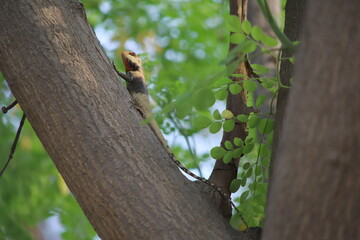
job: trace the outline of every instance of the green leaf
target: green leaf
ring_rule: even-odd
[[[243,42],[246,38],[246,36],[244,34],[240,33],[233,33],[235,34],[231,34],[230,37],[230,42],[235,44],[239,44]]]
[[[271,82],[264,82],[260,84],[266,89],[271,89],[275,84]]]
[[[228,119],[227,121],[226,119],[223,125],[223,128],[225,132],[230,132],[234,129],[235,125],[235,121],[232,119]]]
[[[240,187],[241,183],[241,180],[239,179],[233,179],[231,183],[229,188],[230,192],[234,193],[237,192]]]
[[[226,140],[224,144],[225,148],[229,150],[232,150],[233,149],[233,145],[230,141]]]
[[[229,110],[224,110],[221,115],[223,115],[221,116],[225,119],[230,119],[234,117],[233,113]]]
[[[213,87],[211,88],[218,88],[223,87],[229,84],[230,83],[234,82],[233,81],[227,77],[223,77],[221,78],[220,78],[214,82],[211,86]]]
[[[267,192],[268,187],[268,183],[258,183],[257,185],[257,189],[256,189],[258,193],[263,194],[265,195]]]
[[[237,120],[241,122],[248,122],[248,116],[243,114],[241,114],[237,116]]]
[[[255,51],[257,47],[257,43],[252,40],[247,39],[240,43],[239,45],[239,51],[243,53],[251,53]]]
[[[192,106],[186,102],[185,104],[183,101],[177,101],[175,104],[176,113],[176,117],[180,119],[182,119],[191,114],[192,110]]]
[[[264,44],[265,45],[269,47],[274,47],[278,45],[278,43],[277,39],[271,37],[266,35],[263,35],[262,39],[261,40]]]
[[[231,32],[241,32],[242,30],[241,22],[240,21],[239,17],[234,15],[231,15],[226,18],[225,25],[226,29]]]
[[[244,21],[243,21],[241,25],[242,25],[242,29],[246,34],[250,34],[251,30],[252,27],[250,22],[246,20]]]
[[[229,89],[230,93],[232,93],[234,95],[239,94],[241,92],[242,88],[238,83],[232,83],[234,84],[230,84]]]
[[[194,124],[195,128],[202,129],[207,128],[212,122],[208,117],[201,115],[197,116],[194,120]]]
[[[258,26],[254,26],[251,30],[251,34],[253,38],[257,41],[261,40],[263,36],[263,32],[261,28]]]
[[[213,113],[213,118],[216,120],[221,120],[221,115],[219,111],[219,110],[216,109]]]
[[[250,79],[246,79],[248,80],[244,80],[243,85],[246,91],[251,92],[255,91],[257,88],[257,83],[254,81]]]
[[[243,149],[243,153],[246,154],[250,153],[253,149],[254,148],[254,144],[246,144]]]
[[[213,147],[210,152],[211,157],[215,159],[220,159],[227,153],[225,149],[223,147],[217,146],[218,147]]]
[[[215,102],[215,98],[213,93],[210,89],[206,88],[202,88],[204,89],[201,89],[196,92],[195,93],[192,98],[194,107],[199,110],[205,110],[212,106]]]
[[[260,176],[263,172],[263,171],[261,166],[257,166],[255,169],[255,176]]]
[[[250,178],[252,174],[252,168],[249,168],[245,174],[246,179],[247,178]]]
[[[248,178],[243,177],[241,180],[241,186],[244,187],[246,185],[247,179]]]
[[[270,152],[267,146],[268,145],[262,144],[261,144],[259,148],[260,148],[259,151],[259,156],[262,157],[268,155],[269,155]]]
[[[271,146],[273,142],[274,132],[272,132],[268,134],[268,138],[267,141],[269,146]]]
[[[210,125],[209,129],[210,133],[214,134],[220,131],[221,127],[222,127],[222,123],[220,122],[214,122]]]
[[[225,156],[223,157],[223,161],[225,164],[229,164],[227,163],[231,162],[232,158],[232,151],[227,151],[229,152],[226,152]]]
[[[248,78],[248,76],[243,74],[231,74],[232,77],[241,78]]]
[[[245,140],[245,144],[249,144],[253,142],[253,138],[248,136]]]
[[[250,117],[249,115],[248,122],[248,127],[251,128],[255,128],[258,124],[260,122],[260,118],[256,115],[251,115]]]
[[[242,139],[237,137],[235,137],[233,141],[236,146],[243,146],[244,143]]]
[[[251,68],[253,69],[255,73],[259,75],[263,75],[267,73],[269,70],[269,69],[261,65],[257,64],[251,64]]]
[[[242,153],[242,148],[238,148],[232,151],[233,152],[233,156],[231,156],[235,159],[240,158]]]
[[[222,89],[218,91],[215,95],[216,99],[220,100],[224,100],[226,99],[228,95],[228,91],[226,89]]]
[[[259,95],[256,101],[255,105],[257,108],[261,108],[259,107],[265,102],[266,98],[264,95]]]
[[[258,129],[261,134],[266,134],[271,132],[271,130],[272,132],[275,126],[275,122],[271,119],[265,118],[261,120],[258,126]]]
[[[249,164],[251,163],[247,162],[243,165],[243,169],[245,170],[249,169],[251,165]]]
[[[240,205],[244,203],[247,198],[249,194],[249,190],[248,190],[246,191],[245,191],[241,194],[240,199]]]
[[[263,158],[261,161],[262,165],[266,167],[270,166],[270,155],[269,157]]]

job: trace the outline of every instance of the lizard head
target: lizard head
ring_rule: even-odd
[[[141,61],[139,57],[133,52],[129,51],[123,51],[121,54],[122,59],[125,67],[126,72],[131,71],[137,71],[141,70]]]

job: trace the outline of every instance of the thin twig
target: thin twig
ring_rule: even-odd
[[[5,114],[17,104],[17,100],[16,100],[13,102],[8,106],[7,107],[5,106],[2,107],[2,112]]]
[[[24,112],[18,128],[14,141],[12,145],[10,153],[7,161],[3,168],[1,169],[0,173],[0,177],[2,176],[12,158],[16,148],[18,140],[19,140],[20,134],[26,118],[25,114]]]

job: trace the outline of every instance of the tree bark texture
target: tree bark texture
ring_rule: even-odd
[[[81,4],[72,0],[22,0],[16,1],[0,0],[0,69],[8,82],[11,90],[24,111],[39,138],[98,234],[103,239],[229,239],[246,239],[233,230],[205,194],[198,190],[197,186],[185,178],[171,161],[168,155],[147,125],[141,125],[142,118],[133,104],[130,96],[122,84],[86,20],[85,12]]]
[[[219,187],[229,196],[231,196],[230,187],[232,180],[236,179],[239,162],[239,158],[234,158],[228,163],[224,163],[223,158],[216,160],[213,170],[210,176],[209,180]],[[246,91],[242,89],[241,93],[234,95],[229,93],[226,102],[226,109],[231,111],[236,116],[240,114],[248,114],[250,111],[246,104]],[[229,132],[223,132],[223,136],[220,145],[225,148],[225,142],[228,141],[232,142],[236,136],[244,141],[247,135],[246,124],[238,122],[235,126],[233,130]],[[238,17],[240,22],[246,20],[248,1],[246,0],[229,0],[229,8],[230,14]],[[237,74],[249,75],[246,66],[244,54],[238,54],[233,61],[238,63],[234,71]],[[231,207],[229,203],[223,201],[220,205],[223,215],[230,219],[231,215]],[[231,43],[229,45],[229,55],[235,55],[231,52],[238,45]],[[244,78],[237,78],[233,77],[230,79],[234,82],[241,82]]]
[[[284,31],[285,35],[292,41],[298,41],[302,24],[304,18],[307,2],[307,0],[287,0],[286,7],[285,11],[286,11]],[[290,88],[283,87],[279,89],[277,99],[275,120],[276,124],[272,147],[272,152],[270,168],[270,179],[272,178],[273,172],[273,167],[275,163],[276,159],[276,155],[280,137],[282,133],[283,122],[285,117],[285,113],[286,107],[288,103],[288,97],[290,92]],[[283,60],[281,63],[280,75],[280,79],[281,83],[285,86],[290,87],[290,80],[293,76],[293,71],[294,65],[288,60]],[[285,50],[282,53],[282,58],[291,57],[295,54],[291,51]]]
[[[360,180],[359,175],[360,161],[360,122],[359,118],[360,100],[359,90],[360,86],[359,78],[360,74],[360,29],[358,19],[360,1],[352,1],[346,4],[340,0],[334,1],[312,1],[309,5],[307,16],[304,23],[304,28],[300,39],[301,43],[296,61],[295,74],[295,82],[289,98],[283,132],[278,150],[278,159],[275,165],[273,179],[273,184],[270,190],[269,201],[263,239],[302,239],[324,239],[331,240],[360,239]]]

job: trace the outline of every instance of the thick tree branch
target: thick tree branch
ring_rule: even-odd
[[[237,177],[237,171],[239,163],[239,159],[233,159],[230,163],[226,164],[223,162],[223,158],[216,161],[216,162],[213,170],[209,179],[212,182],[222,189],[226,194],[230,195],[229,186],[230,188],[231,181]],[[235,116],[241,114],[246,114],[250,112],[249,108],[246,105],[246,91],[242,90],[240,94],[235,95],[229,94],[227,100],[226,105],[226,109],[230,110]],[[230,132],[224,132],[221,144],[224,148],[224,144],[227,140],[232,142],[235,137],[241,138],[244,141],[247,135],[245,123],[239,123],[235,125],[235,128]],[[236,0],[230,0],[230,14],[238,16],[241,21],[246,20],[247,10],[247,0],[238,1]],[[245,75],[249,75],[248,70],[246,63],[246,58],[244,54],[241,54],[235,57],[234,62],[238,63],[234,73],[239,74]],[[231,217],[231,208],[228,203],[224,203],[222,210],[224,216]],[[231,43],[229,47],[229,54],[232,55],[235,53],[233,51],[236,45]],[[233,78],[232,80],[235,82],[240,82],[243,78]]]
[[[291,41],[295,41],[299,40],[300,31],[305,12],[305,9],[307,4],[307,0],[288,0],[286,4],[286,13],[284,33]],[[275,163],[276,159],[276,153],[278,148],[279,142],[280,137],[282,133],[283,122],[285,117],[285,111],[288,101],[288,96],[290,92],[290,88],[283,87],[279,89],[277,100],[275,121],[276,123],[272,147],[272,152],[270,168],[270,183],[273,173],[273,167]],[[288,60],[283,60],[281,63],[280,75],[280,79],[281,83],[285,86],[290,87],[290,80],[293,76],[293,64]],[[282,53],[282,58],[291,57],[294,53],[290,50],[284,50]]]
[[[359,239],[360,233],[359,223],[360,204],[360,182],[359,173],[360,163],[359,159],[360,153],[360,123],[359,119],[360,97],[358,90],[360,89],[360,53],[354,49],[360,49],[360,28],[358,22],[359,1],[352,1],[351,5],[339,0],[334,1],[315,1],[309,2],[307,17],[304,22],[304,28],[300,39],[301,43],[296,61],[294,86],[290,94],[283,131],[277,153],[278,158],[274,167],[273,181],[269,196],[269,201],[263,239],[268,240],[299,239],[323,239],[332,240]]]
[[[205,194],[201,194],[196,186],[184,177],[172,162],[148,126],[139,124],[143,120],[132,104],[130,96],[121,84],[113,67],[100,45],[87,21],[82,5],[72,0],[30,0],[14,1],[0,0],[0,67],[12,91],[25,113],[39,138],[98,234],[103,239],[246,239],[245,235],[236,233],[228,224]]]

